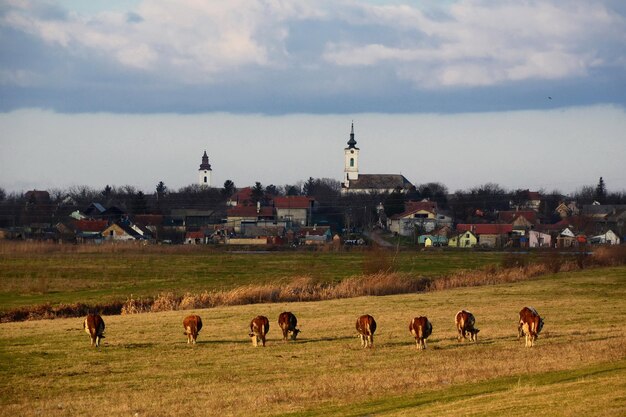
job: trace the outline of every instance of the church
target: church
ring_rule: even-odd
[[[399,187],[404,193],[414,185],[401,174],[359,174],[359,149],[356,145],[354,130],[354,125],[352,122],[350,137],[344,150],[344,176],[342,184],[342,194],[367,194],[390,193]]]
[[[205,149],[203,157],[202,158],[202,162],[199,168],[198,173],[198,184],[201,186],[211,187],[211,173],[212,171],[208,156]]]

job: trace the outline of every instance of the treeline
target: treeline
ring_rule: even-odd
[[[310,178],[294,184],[276,185],[257,182],[251,187],[249,204],[269,205],[276,196],[308,196],[316,199],[315,217],[340,227],[359,228],[368,227],[405,210],[405,201],[417,201],[428,199],[437,203],[438,210],[449,214],[456,222],[463,223],[495,221],[498,212],[524,206],[531,198],[528,190],[508,190],[493,182],[451,193],[445,185],[438,182],[423,183],[408,190],[398,189],[390,193],[354,195],[342,195],[340,181],[327,178]],[[193,184],[171,191],[163,181],[159,182],[153,191],[145,193],[132,185],[116,186],[108,185],[102,189],[96,189],[86,186],[74,186],[67,189],[51,189],[44,193],[32,192],[8,193],[0,187],[0,228],[35,223],[51,223],[65,221],[74,210],[83,210],[93,203],[98,203],[107,208],[114,205],[130,215],[147,214],[169,214],[176,209],[199,210],[211,210],[226,213],[226,203],[239,189],[232,180],[226,180],[222,187],[206,187]],[[574,201],[580,206],[597,201],[603,204],[626,204],[626,192],[608,192],[604,181],[601,177],[596,186],[584,186],[568,197],[559,191],[537,190],[541,196],[541,203],[537,211],[542,223],[551,223],[557,220],[554,210],[563,201]]]

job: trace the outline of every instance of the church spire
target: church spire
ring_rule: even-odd
[[[199,169],[202,170],[211,170],[211,166],[209,163],[209,159],[205,149],[202,159],[202,162]]]
[[[354,124],[352,121],[351,129],[350,138],[348,142],[347,141],[348,147],[348,149],[352,149],[356,148],[356,143],[357,143],[354,137]]]

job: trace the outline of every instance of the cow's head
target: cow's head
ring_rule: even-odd
[[[296,340],[296,338],[301,331],[302,330],[298,330],[300,329],[297,329],[297,328],[292,331],[291,338],[292,340]]]

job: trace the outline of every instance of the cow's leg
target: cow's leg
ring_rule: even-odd
[[[262,337],[261,338],[262,346],[265,347],[266,342],[266,338],[264,334],[260,336]]]
[[[256,347],[257,347],[257,337],[258,336],[254,335],[252,336],[251,337],[253,346]]]

